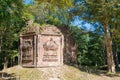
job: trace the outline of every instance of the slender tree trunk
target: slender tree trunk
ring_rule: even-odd
[[[115,38],[114,38],[112,40],[112,45],[113,49],[112,47],[113,52],[113,56],[115,64],[115,69],[118,69],[119,65],[118,59],[117,46],[116,41],[115,43]],[[115,32],[110,32],[112,38],[113,37],[114,37],[114,33]],[[114,28],[117,29],[117,24],[115,24]],[[113,29],[111,27],[110,25],[110,29]]]
[[[3,69],[7,69],[7,66],[8,62],[7,57],[4,58]]]
[[[0,53],[1,51],[2,44],[0,42]]]
[[[118,69],[119,65],[118,56],[117,49],[117,45],[114,41],[114,50],[113,48],[114,54],[115,66],[116,69]]]
[[[119,68],[119,64],[118,53],[118,45],[115,40],[116,40],[116,36],[113,40],[114,42],[114,56],[115,64],[115,68],[118,69]],[[116,31],[118,28],[118,24],[116,22],[114,27]]]
[[[0,41],[0,51],[1,53],[2,43],[2,36],[1,34]]]
[[[108,71],[112,73],[115,73],[115,65],[113,57],[112,46],[112,41],[108,27],[108,19],[105,19],[104,23],[105,37],[105,44],[106,42],[105,46],[106,44],[107,54],[107,59]]]

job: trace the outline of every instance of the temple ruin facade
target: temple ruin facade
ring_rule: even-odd
[[[51,25],[46,25],[42,27],[38,26],[32,26],[34,25],[26,27],[22,33],[20,35],[20,40],[19,53],[20,51],[19,58],[19,64],[24,67],[42,67],[57,66],[61,66],[65,63],[63,62],[66,61],[71,57],[67,56],[65,55],[67,55],[66,50],[69,51],[67,50],[69,49],[64,47],[67,46],[65,42],[66,38],[65,40],[63,32],[60,29],[55,26]],[[74,54],[73,52],[74,50],[67,54],[72,54],[70,55],[74,56],[74,59],[71,58],[70,60],[76,60],[75,52]]]

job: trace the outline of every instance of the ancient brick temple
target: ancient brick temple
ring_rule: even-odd
[[[62,34],[61,31],[54,26],[46,26],[43,28],[42,29],[38,26],[39,27],[33,27],[35,28],[31,27],[27,29],[29,30],[26,29],[26,33],[21,35],[20,36],[20,62],[22,66],[29,67],[36,67],[53,66],[59,66],[63,64],[63,44],[64,46],[63,41],[64,39]]]
[[[67,48],[66,49],[64,44],[65,42],[64,36],[60,29],[59,30],[56,26],[50,25],[46,25],[42,27],[38,26],[32,26],[34,25],[26,27],[22,33],[20,35],[20,46],[19,63],[24,67],[40,67],[57,66],[62,66],[64,62],[64,61],[69,59],[71,57],[67,56],[66,55],[66,60],[64,55],[65,55],[64,51],[65,52]],[[75,53],[74,55],[72,51],[70,52],[74,57],[74,59],[71,58],[70,60],[75,60],[76,58]]]

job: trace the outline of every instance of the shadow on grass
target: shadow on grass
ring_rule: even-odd
[[[0,72],[0,80],[16,80],[15,74],[13,73],[9,74],[5,72]]]
[[[77,68],[81,71],[86,72],[90,74],[94,74],[99,76],[103,76],[114,77],[120,77],[120,66],[116,71],[116,73],[109,73],[107,70],[107,66],[99,67],[100,68],[93,66],[76,66],[78,67],[74,66]]]

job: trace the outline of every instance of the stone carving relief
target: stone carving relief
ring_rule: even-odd
[[[57,52],[59,45],[57,45],[55,41],[51,38],[49,39],[51,40],[49,40],[43,44],[44,51],[43,60],[44,61],[48,61],[49,62],[54,61],[58,61],[58,60],[57,56],[58,58]]]
[[[32,39],[23,39],[22,50],[22,63],[32,63],[33,59],[33,43]]]
[[[61,32],[55,27],[48,26],[44,28],[42,32],[42,34],[52,34],[57,35],[61,35]]]

